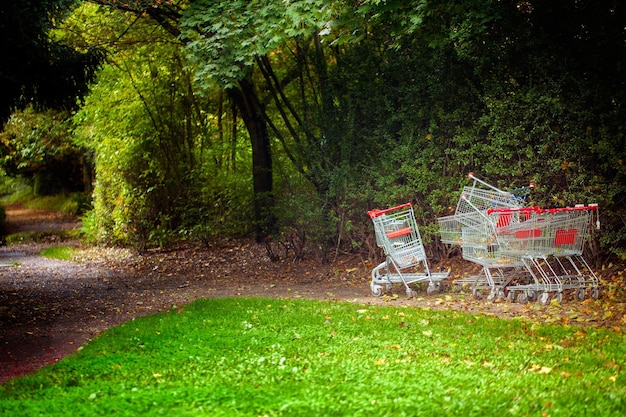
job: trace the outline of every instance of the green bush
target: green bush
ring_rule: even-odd
[[[29,182],[35,195],[40,196],[50,195],[67,192],[84,191],[83,177],[82,150],[71,141],[71,118],[68,113],[53,110],[37,111],[31,106],[23,110],[14,112],[0,133],[0,152],[3,156],[0,161],[0,165],[5,172],[13,176],[18,176]]]

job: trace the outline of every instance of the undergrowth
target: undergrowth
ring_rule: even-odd
[[[75,354],[28,377],[15,379],[0,387],[0,414],[13,416],[60,415],[86,416],[99,415],[322,416],[485,416],[522,415],[541,416],[622,415],[626,410],[626,378],[623,374],[626,351],[624,334],[604,328],[543,325],[524,320],[506,320],[451,311],[433,311],[415,308],[379,307],[320,301],[233,298],[197,301],[185,307],[174,307],[170,312],[137,319],[107,331]]]
[[[39,209],[59,212],[71,215],[78,215],[82,214],[90,208],[91,204],[89,196],[84,193],[77,192],[68,194],[62,193],[51,195],[36,195],[31,187],[22,184],[14,188],[12,193],[6,195],[0,200],[3,205],[19,203],[30,209]]]
[[[74,257],[75,249],[70,246],[52,246],[43,249],[40,254],[40,255],[48,258],[64,260],[72,260]]]

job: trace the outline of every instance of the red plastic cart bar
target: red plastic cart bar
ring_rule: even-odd
[[[554,243],[555,246],[567,245],[571,245],[575,243],[575,241],[578,231],[575,227],[571,229],[562,229],[556,230],[555,238]]]
[[[389,239],[392,239],[408,235],[412,233],[412,229],[408,227],[405,227],[398,230],[392,231],[387,232],[386,234]]]

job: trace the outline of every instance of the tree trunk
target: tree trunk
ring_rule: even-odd
[[[259,243],[274,231],[275,223],[273,211],[274,198],[273,193],[272,158],[269,137],[262,105],[255,92],[253,84],[249,80],[245,79],[239,82],[239,88],[230,88],[226,92],[236,105],[249,133],[252,151],[252,165],[254,200],[254,211],[256,227],[256,238]]]

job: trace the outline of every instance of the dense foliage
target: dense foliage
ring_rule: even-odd
[[[223,105],[216,96],[200,97],[191,85],[191,75],[179,46],[175,43],[162,42],[160,28],[145,20],[143,25],[136,22],[123,41],[133,43],[131,50],[125,44],[112,46],[111,64],[105,67],[81,111],[74,117],[77,124],[75,140],[94,151],[97,174],[94,190],[94,209],[88,221],[93,238],[106,243],[130,244],[140,251],[152,243],[163,244],[171,240],[175,232],[192,233],[197,237],[206,238],[219,233],[246,232],[245,220],[250,214],[243,196],[247,194],[247,173],[238,168],[237,138],[222,134],[221,140],[217,140],[224,123],[214,116],[218,106]],[[119,15],[120,23],[132,24],[132,20]]]
[[[87,155],[71,141],[71,134],[72,128],[69,113],[51,110],[36,112],[31,106],[23,110],[14,112],[9,119],[0,135],[0,148],[4,158],[0,161],[0,165],[7,175],[24,178],[32,186],[35,195],[50,194],[84,191],[84,180],[90,169],[89,164],[86,160]]]
[[[80,2],[76,0],[22,0],[18,2],[12,1],[5,1],[0,4],[0,39],[2,40],[3,58],[0,62],[0,122],[6,121],[12,110],[33,101],[39,105],[46,107],[75,108],[76,99],[85,93],[103,56],[99,49],[77,50],[57,41],[48,35],[50,30]]]
[[[304,0],[289,2],[258,0],[223,3],[201,0],[126,1],[98,0],[79,9],[66,23],[65,40],[82,51],[106,44],[109,60],[76,120],[78,142],[96,153],[95,209],[91,218],[95,235],[108,242],[131,243],[140,248],[169,239],[176,233],[196,237],[253,231],[266,240],[271,256],[280,256],[282,247],[297,258],[312,253],[324,260],[339,250],[377,251],[365,210],[414,201],[431,258],[447,257],[449,249],[438,243],[436,217],[449,213],[470,171],[505,189],[538,183],[532,202],[545,206],[599,203],[604,227],[590,240],[591,258],[599,263],[614,255],[625,257],[626,151],[623,122],[625,115],[626,8],[613,0],[455,1],[334,1]]]

